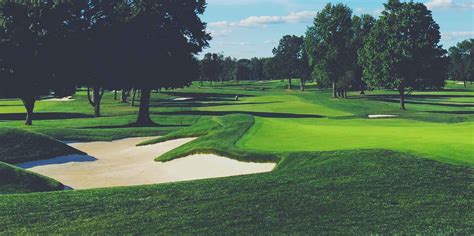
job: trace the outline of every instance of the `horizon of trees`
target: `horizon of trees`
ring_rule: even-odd
[[[86,88],[88,100],[97,118],[101,115],[100,104],[105,91],[115,91],[115,99],[118,100],[117,90],[121,91],[121,102],[127,102],[131,95],[133,106],[138,93],[140,101],[136,125],[154,125],[149,115],[151,90],[173,89],[188,86],[194,81],[215,83],[228,81],[261,80],[288,80],[288,89],[293,89],[292,80],[299,79],[302,92],[307,81],[315,81],[319,88],[332,88],[332,98],[347,98],[348,91],[382,89],[398,90],[400,97],[400,109],[405,110],[405,97],[415,90],[438,90],[443,88],[448,77],[464,82],[473,81],[473,39],[463,41],[446,51],[441,47],[439,26],[433,19],[431,12],[424,4],[397,0],[388,0],[380,17],[376,19],[369,15],[356,16],[347,5],[328,3],[316,16],[304,36],[285,35],[274,49],[272,57],[262,58],[238,59],[215,53],[207,53],[200,61],[196,57],[212,38],[200,18],[206,7],[206,1],[138,0],[13,0],[0,2],[0,97],[21,98],[26,110],[26,125],[32,125],[35,103],[40,97],[53,93],[58,96],[72,95],[78,87]]]

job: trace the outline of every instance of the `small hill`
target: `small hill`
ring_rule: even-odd
[[[5,163],[14,164],[31,161],[46,159],[65,155],[78,154],[84,154],[84,153],[48,136],[34,132],[21,129],[7,128],[0,128],[0,161]]]
[[[56,191],[61,190],[65,187],[62,184],[54,180],[14,166],[4,163],[0,162],[0,194],[23,193],[35,192]]]

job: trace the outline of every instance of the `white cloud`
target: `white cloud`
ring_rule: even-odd
[[[430,0],[424,3],[430,9],[440,9],[444,8],[445,9],[449,8],[462,9],[469,9],[474,8],[474,2],[471,0],[466,1],[456,0]]]
[[[264,27],[273,24],[277,24],[298,23],[302,22],[311,21],[316,16],[317,12],[309,11],[302,11],[300,12],[293,12],[285,16],[251,16],[241,20],[232,22],[226,21],[211,22],[208,24],[210,32],[212,36],[217,37],[224,36],[232,32],[233,29],[237,27],[249,28],[252,27]]]
[[[461,31],[459,32],[443,32],[442,35],[442,40],[448,40],[446,41],[455,40],[460,40],[468,38],[474,38],[474,31]]]

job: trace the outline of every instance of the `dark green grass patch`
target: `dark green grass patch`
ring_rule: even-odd
[[[36,194],[0,196],[0,231],[7,233],[105,233],[109,234],[158,233],[164,234],[181,233],[206,234],[276,234],[280,233],[307,234],[396,234],[409,233],[444,234],[455,233],[474,234],[474,174],[471,168],[450,165],[428,160],[405,154],[381,150],[361,150],[311,153],[297,153],[285,157],[273,173],[160,185]]]
[[[2,162],[0,162],[0,194],[23,193],[35,192],[54,191],[63,190],[64,186],[60,183],[54,180],[34,173]]]
[[[84,153],[67,145],[57,140],[45,135],[21,129],[7,128],[0,128],[0,142],[2,146],[0,149],[0,161],[12,164],[51,158],[59,156],[78,154],[82,154]]]

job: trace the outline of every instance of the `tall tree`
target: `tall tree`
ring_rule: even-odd
[[[274,59],[281,71],[283,77],[288,80],[288,89],[292,89],[292,78],[300,78],[301,82],[301,89],[304,90],[304,82],[307,76],[308,68],[308,62],[307,55],[304,48],[304,39],[301,35],[301,37],[293,35],[285,35],[280,41],[278,47],[273,49]]]
[[[450,62],[449,73],[451,79],[464,82],[464,87],[467,87],[467,81],[471,81],[471,84],[474,80],[474,39],[468,39],[470,40],[465,40],[450,48],[449,53]]]
[[[353,16],[354,38],[352,45],[352,51],[354,71],[352,85],[351,87],[354,89],[360,89],[361,94],[365,94],[366,87],[367,87],[366,83],[362,80],[363,73],[363,69],[358,63],[358,51],[363,47],[368,36],[370,32],[376,21],[376,20],[372,15],[364,14],[360,16]]]
[[[380,18],[376,23],[366,41],[364,48],[360,51],[359,56],[360,64],[364,67],[364,81],[371,86],[398,90],[400,97],[400,109],[405,111],[405,98],[406,94],[415,89],[438,89],[443,87],[447,76],[447,60],[445,56],[446,52],[439,44],[440,38],[439,25],[433,20],[431,12],[426,6],[420,3],[408,2],[401,2],[398,0],[389,0]]]
[[[248,59],[239,59],[237,63],[237,72],[236,76],[237,82],[251,79],[251,61]]]
[[[306,33],[305,40],[305,48],[309,58],[309,62],[313,69],[313,76],[315,76],[320,86],[327,87],[332,85],[333,97],[337,97],[336,91],[338,82],[343,80],[353,68],[353,61],[351,55],[351,44],[353,37],[352,12],[350,8],[343,4],[334,4],[328,3],[323,10],[318,13],[314,20],[314,25],[310,27]]]
[[[52,89],[59,90],[66,88],[71,88],[70,84],[66,82],[57,69],[62,64],[56,65],[52,64],[58,61],[58,48],[61,44],[55,42],[61,42],[64,36],[63,25],[65,21],[64,14],[60,14],[61,2],[55,4],[55,1],[0,1],[0,80],[2,84],[0,88],[0,92],[8,97],[16,97],[21,99],[26,109],[26,125],[32,125],[33,115],[36,100],[42,95],[49,94]]]
[[[206,4],[204,0],[186,1],[162,0],[133,0],[134,15],[130,22],[129,33],[123,37],[129,41],[129,49],[127,59],[128,68],[135,74],[130,79],[132,87],[141,91],[139,112],[137,120],[137,125],[148,125],[153,123],[150,117],[150,98],[152,89],[177,88],[189,85],[199,74],[198,64],[194,56],[207,46],[211,36],[205,31],[207,25],[198,17],[205,12]]]
[[[222,63],[222,71],[220,76],[221,78],[221,83],[223,83],[225,81],[231,81],[236,79],[237,67],[237,60],[233,58],[229,57],[226,57]]]

